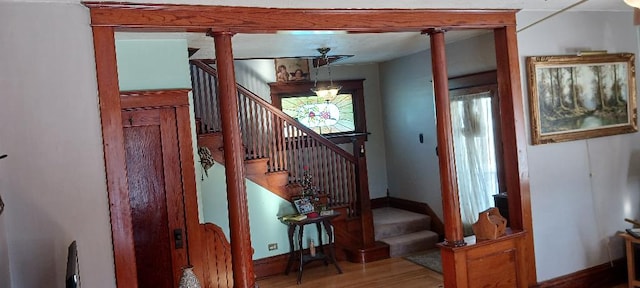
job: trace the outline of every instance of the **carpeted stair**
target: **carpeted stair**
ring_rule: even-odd
[[[419,251],[427,250],[435,247],[438,240],[438,235],[430,229],[431,218],[427,215],[420,214],[408,211],[390,207],[372,209],[375,234],[375,240],[384,242],[390,245],[390,257],[396,257],[401,256]]]

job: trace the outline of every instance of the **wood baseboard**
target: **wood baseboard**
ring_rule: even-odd
[[[345,249],[346,257],[348,261],[356,263],[367,263],[371,262],[390,258],[390,248],[388,244],[382,242],[376,241],[374,246],[362,249]]]
[[[254,271],[255,276],[257,280],[260,280],[267,277],[277,275],[284,274],[287,264],[289,258],[289,253],[282,254],[273,256],[259,259],[253,261]],[[299,263],[299,262],[296,258],[292,265],[292,269],[289,275],[295,275],[291,277],[295,277]],[[323,261],[314,261],[304,265],[305,269],[309,267],[319,266],[323,265]],[[305,249],[304,253],[309,253],[308,249]]]
[[[370,203],[371,209],[383,208],[384,207],[389,207],[390,205],[388,196],[384,197],[372,199],[371,198]]]
[[[606,263],[569,274],[538,283],[537,288],[559,288],[582,287],[588,288],[609,287],[626,282],[626,260],[624,258],[615,260],[611,263]]]
[[[259,259],[253,261],[254,269],[254,273],[257,279],[259,280],[263,278],[284,273],[287,263],[289,254],[288,253],[265,258]]]

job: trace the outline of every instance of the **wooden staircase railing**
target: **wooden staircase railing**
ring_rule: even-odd
[[[323,193],[327,194],[329,207],[347,206],[349,217],[359,216],[358,201],[359,196],[358,161],[355,157],[327,139],[301,124],[244,87],[237,85],[239,109],[238,114],[241,128],[246,160],[257,159],[268,159],[267,172],[278,172],[287,171],[290,183],[295,183],[302,179],[304,171],[308,171],[313,177],[313,184]],[[201,60],[191,60],[191,68],[195,113],[196,118],[200,119],[198,130],[202,133],[220,132],[220,114],[217,96],[217,71]]]

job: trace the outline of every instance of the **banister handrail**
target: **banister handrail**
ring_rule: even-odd
[[[236,83],[238,91],[252,100],[256,102],[261,106],[277,116],[283,119],[293,126],[305,133],[307,137],[310,137],[327,147],[327,148],[343,157],[348,161],[352,163],[356,163],[356,159],[355,156],[350,154],[332,142],[311,129],[301,124],[296,120],[290,116],[278,109],[273,107],[270,103],[265,100],[241,85]],[[217,77],[217,71],[213,68],[200,60],[190,60],[190,62],[202,69],[204,71]]]

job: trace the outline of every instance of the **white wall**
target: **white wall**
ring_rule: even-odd
[[[438,158],[436,154],[437,140],[434,99],[432,84],[431,56],[429,51],[424,51],[415,54],[383,63],[380,69],[381,89],[386,147],[387,171],[390,194],[393,197],[426,203],[442,218],[442,204]],[[493,41],[493,35],[489,33],[447,45],[446,51],[448,75],[456,76],[495,69],[495,51]],[[419,134],[424,134],[424,143],[419,143]],[[425,46],[429,46],[429,38],[425,35]]]
[[[0,7],[0,64],[0,153],[10,155],[0,163],[0,191],[6,204],[2,218],[7,245],[12,287],[63,287],[68,247],[72,240],[77,240],[82,283],[83,287],[115,287],[111,237],[98,106],[94,56],[88,9],[78,4],[55,4],[3,2]]]
[[[625,217],[638,219],[640,210],[640,134],[636,133],[554,144],[528,146],[528,153],[535,248],[539,282],[623,257],[623,248],[620,240],[614,236],[615,232],[631,226],[623,221]],[[577,50],[607,50],[611,53],[624,52],[638,53],[636,29],[632,26],[633,12],[567,12],[518,33],[519,51],[521,64],[524,103],[528,103],[525,58],[529,56],[575,54]],[[545,13],[519,12],[518,23],[530,23],[542,17]]]
[[[4,217],[0,215],[0,287],[11,287],[11,282],[9,260],[8,251],[7,238],[5,230]]]
[[[370,199],[386,197],[388,185],[387,182],[387,169],[385,149],[385,130],[383,126],[381,94],[379,85],[380,81],[377,64],[365,64],[363,65],[331,65],[332,76],[334,80],[366,79],[363,84],[364,91],[367,132],[371,133],[365,143],[366,151],[369,189]],[[328,79],[322,79],[322,73],[327,71],[319,71],[319,81]],[[350,153],[354,150],[350,149]]]

